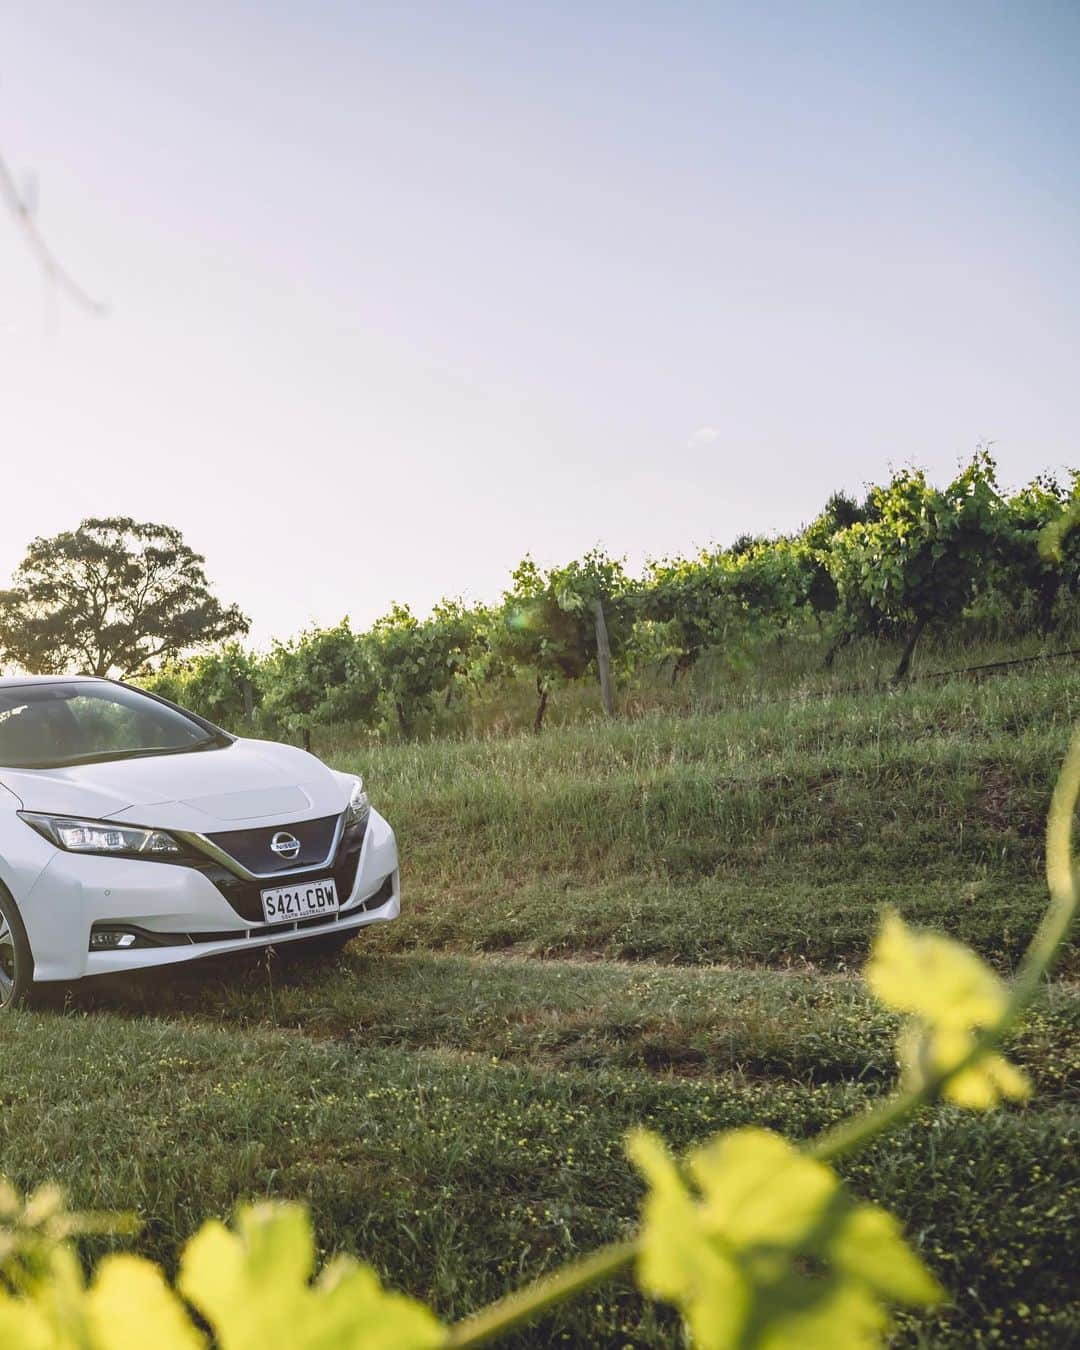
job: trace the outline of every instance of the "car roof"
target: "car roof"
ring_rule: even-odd
[[[104,677],[75,674],[71,675],[26,675],[0,676],[0,688],[7,687],[15,687],[36,684],[84,682],[102,681]]]

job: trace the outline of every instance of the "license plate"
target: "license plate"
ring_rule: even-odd
[[[265,919],[268,923],[292,921],[335,914],[340,907],[334,879],[330,878],[283,887],[266,889],[261,892],[262,905]]]

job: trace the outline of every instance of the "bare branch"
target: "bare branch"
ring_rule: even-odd
[[[24,233],[43,270],[50,279],[68,292],[74,300],[94,314],[104,314],[106,306],[88,295],[60,265],[38,230],[29,208],[18,192],[14,178],[2,156],[0,156],[0,198],[9,209]]]

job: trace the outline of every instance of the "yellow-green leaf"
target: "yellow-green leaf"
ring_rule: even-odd
[[[182,1258],[179,1288],[210,1324],[222,1350],[361,1350],[425,1350],[443,1343],[446,1333],[429,1309],[407,1297],[384,1290],[372,1269],[341,1257],[330,1264],[315,1284],[310,1283],[315,1260],[314,1238],[306,1211],[298,1206],[266,1204],[245,1208],[238,1213],[235,1234],[217,1222],[208,1222],[190,1242]]]
[[[148,1329],[153,1328],[152,1339],[155,1350],[200,1350],[206,1341],[192,1324],[182,1304],[167,1284],[159,1267],[150,1261],[131,1255],[114,1255],[104,1259],[98,1267],[87,1300],[87,1314],[95,1350],[144,1350],[148,1343]]]
[[[1008,988],[986,964],[966,946],[938,933],[913,931],[894,912],[885,917],[865,972],[869,987],[885,1005],[910,1016],[897,1043],[906,1086],[918,1089],[930,1079],[950,1073],[974,1051],[978,1032],[996,1027],[1008,1007]],[[946,1081],[942,1095],[958,1105],[978,1109],[990,1108],[1004,1098],[1023,1099],[1031,1089],[1026,1076],[997,1052],[987,1051]]]
[[[1061,562],[1063,557],[1063,545],[1066,537],[1072,529],[1080,525],[1080,502],[1076,502],[1064,510],[1041,530],[1038,540],[1038,547],[1040,555],[1044,560]]]
[[[862,1204],[853,1208],[828,1244],[828,1255],[833,1263],[864,1281],[875,1293],[891,1301],[915,1306],[933,1304],[944,1299],[945,1292],[905,1241],[899,1222],[892,1214],[874,1205]]]
[[[937,1026],[973,1027],[993,1025],[1007,1006],[1007,992],[1003,983],[978,956],[962,943],[939,933],[912,931],[895,912],[886,915],[866,969],[866,982],[881,1001],[897,1011],[917,1015]]]
[[[57,1337],[44,1311],[35,1304],[23,1299],[16,1299],[0,1290],[0,1346],[15,1347],[19,1350],[63,1350],[63,1343]]]
[[[642,1242],[637,1268],[639,1286],[651,1295],[674,1304],[682,1311],[696,1344],[703,1350],[719,1350],[734,1343],[749,1314],[753,1290],[725,1249],[707,1240],[699,1206],[687,1188],[669,1151],[659,1137],[641,1128],[629,1136],[628,1153],[649,1184],[642,1215]]]
[[[687,1168],[705,1199],[703,1218],[717,1232],[723,1231],[734,1244],[745,1246],[756,1244],[790,1246],[816,1222],[840,1184],[829,1167],[798,1152],[786,1139],[765,1130],[749,1128],[724,1133],[689,1155]]]
[[[759,1350],[873,1350],[881,1344],[890,1322],[886,1311],[867,1288],[852,1282],[831,1281],[823,1284],[818,1296],[811,1305],[780,1309],[769,1321],[756,1344]]]
[[[917,1305],[937,1301],[942,1291],[904,1241],[895,1220],[876,1207],[852,1201],[832,1171],[776,1134],[748,1127],[724,1134],[689,1155],[686,1166],[693,1190],[662,1141],[645,1130],[630,1136],[628,1151],[649,1185],[644,1207],[637,1279],[647,1293],[675,1304],[683,1314],[695,1344],[705,1350],[775,1346],[830,1347],[875,1345],[889,1322],[884,1300]]]

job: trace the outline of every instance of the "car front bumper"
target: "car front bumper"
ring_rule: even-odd
[[[388,823],[372,809],[368,821],[350,894],[339,894],[341,908],[334,918],[270,925],[240,914],[206,872],[186,865],[55,852],[20,905],[34,960],[35,981],[68,981],[92,975],[130,971],[345,932],[396,918],[400,911],[400,878],[395,838]],[[102,926],[138,932],[140,945],[124,949],[90,950],[91,931]],[[311,871],[310,881],[333,874],[333,867]],[[266,887],[287,882],[285,877],[264,879]]]

